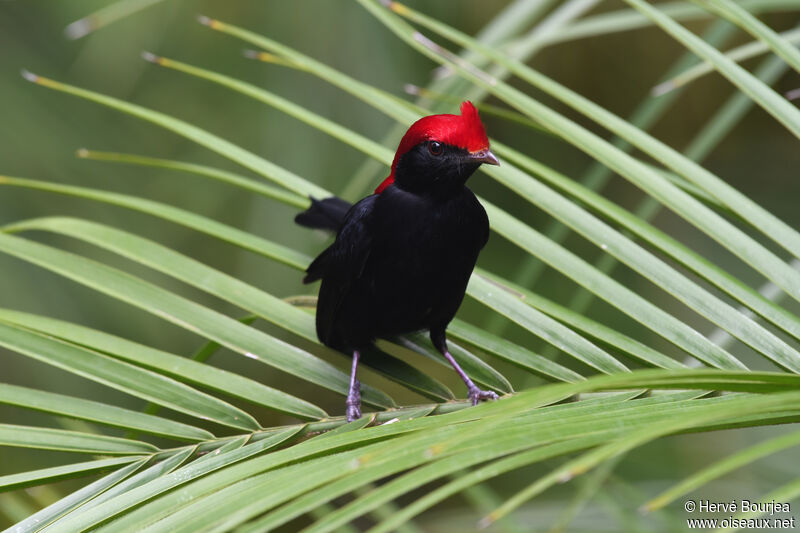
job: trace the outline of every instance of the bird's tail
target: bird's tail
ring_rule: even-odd
[[[311,205],[307,210],[300,213],[295,217],[295,222],[300,225],[314,229],[322,229],[337,232],[343,223],[346,214],[352,205],[348,202],[338,197],[333,196],[319,201],[311,196]]]

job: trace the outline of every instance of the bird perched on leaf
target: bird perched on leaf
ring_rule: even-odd
[[[498,398],[495,392],[480,390],[460,367],[448,351],[445,332],[461,303],[479,253],[489,238],[489,224],[486,212],[465,182],[481,164],[498,165],[477,110],[470,101],[461,104],[460,115],[445,114],[426,116],[413,123],[401,140],[388,176],[372,194],[354,205],[335,197],[319,201],[312,199],[312,206],[294,219],[301,225],[338,231],[335,241],[312,262],[304,279],[305,284],[321,279],[316,318],[317,335],[323,344],[352,355],[352,369],[346,414],[348,422],[360,417],[360,385],[356,375],[360,353],[377,339],[428,329],[432,342],[454,368],[466,385],[473,405],[481,400]]]

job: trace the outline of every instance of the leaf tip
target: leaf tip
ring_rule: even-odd
[[[658,97],[663,95],[677,88],[677,86],[673,80],[669,80],[659,84],[652,88],[650,92],[652,97]]]
[[[567,471],[563,473],[558,477],[558,482],[564,484],[562,483],[566,483],[570,481],[575,477],[575,473],[570,471]]]
[[[67,38],[71,40],[76,40],[85,36],[95,29],[95,27],[90,17],[86,17],[75,21],[66,26],[64,30],[64,33]]]
[[[561,483],[566,483],[570,481],[576,477],[583,474],[587,472],[587,468],[583,465],[579,465],[562,473],[557,480]]]
[[[489,85],[496,86],[498,82],[494,77],[461,58],[435,42],[420,32],[415,30],[412,34],[412,39],[414,40],[429,50],[461,68],[468,71]]]
[[[404,5],[398,2],[391,0],[379,0],[381,4],[385,7],[398,14],[402,15],[408,12],[408,8]]]
[[[432,75],[433,80],[439,80],[447,78],[454,74],[454,70],[447,65],[441,65],[433,70]]]
[[[492,525],[496,521],[496,517],[491,513],[478,521],[477,525],[478,529],[485,529]]]
[[[412,96],[420,96],[424,89],[416,85],[409,83],[405,83],[403,87],[404,92]]]
[[[151,63],[158,64],[163,64],[163,58],[152,53],[148,51],[141,51],[141,57],[145,60]]]
[[[659,497],[648,502],[639,507],[638,512],[642,515],[646,515],[663,507],[668,502],[663,498]]]
[[[207,26],[213,29],[218,29],[220,22],[205,15],[199,14],[196,18],[199,23],[203,25]]]
[[[41,77],[23,68],[22,70],[21,68],[21,74],[24,79],[33,83],[39,83]]]
[[[427,48],[437,53],[441,54],[444,50],[440,46],[420,32],[415,30],[412,34],[412,38]]]
[[[287,66],[295,68],[302,68],[291,61],[268,52],[249,49],[245,49],[242,53],[246,58],[253,59],[264,62]]]
[[[785,93],[784,95],[787,100],[794,100],[800,98],[800,88],[796,88]]]

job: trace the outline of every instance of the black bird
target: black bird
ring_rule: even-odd
[[[313,201],[310,208],[296,217],[297,222],[305,226],[338,230],[335,241],[312,262],[304,279],[305,284],[321,279],[316,318],[317,333],[321,343],[354,356],[346,412],[348,422],[360,417],[360,382],[355,378],[360,352],[377,339],[428,329],[432,342],[454,368],[466,385],[473,405],[484,399],[497,399],[495,392],[479,390],[448,352],[445,331],[460,305],[479,253],[489,238],[489,222],[485,211],[465,182],[482,163],[498,165],[498,160],[490,150],[484,127],[473,103],[462,102],[460,115],[445,114],[423,117],[412,125],[401,140],[392,165],[390,174],[372,194],[352,206],[337,197]]]

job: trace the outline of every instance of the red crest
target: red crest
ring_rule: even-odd
[[[478,152],[489,148],[489,141],[476,108],[470,101],[464,101],[460,107],[461,115],[446,114],[432,115],[421,118],[412,124],[401,140],[392,164],[390,175],[374,190],[377,195],[394,182],[396,165],[401,156],[419,143],[427,141],[435,141],[465,149],[471,152]]]

